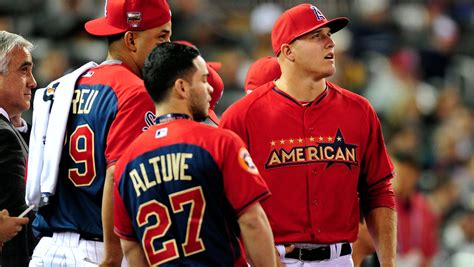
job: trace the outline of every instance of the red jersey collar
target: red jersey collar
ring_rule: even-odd
[[[300,106],[305,107],[309,107],[315,105],[316,105],[322,101],[329,93],[329,89],[330,87],[328,83],[326,81],[326,87],[322,93],[308,104],[306,101],[299,101],[294,98],[285,92],[279,89],[276,85],[275,83],[273,87],[272,86],[272,90],[278,94],[286,98]]]

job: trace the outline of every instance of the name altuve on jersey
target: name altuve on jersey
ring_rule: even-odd
[[[137,197],[142,193],[155,186],[164,182],[177,181],[192,181],[192,176],[186,174],[186,171],[189,167],[187,160],[192,159],[194,154],[190,153],[170,153],[168,154],[156,156],[148,159],[148,163],[152,168],[154,172],[147,172],[147,167],[144,163],[140,163],[138,168],[134,168],[129,172],[129,176],[133,184]]]

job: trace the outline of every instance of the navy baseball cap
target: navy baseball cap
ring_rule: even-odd
[[[89,21],[85,24],[86,31],[93,35],[102,36],[107,36],[122,33],[128,31],[142,31],[158,27],[166,23],[171,20],[171,11],[166,0],[107,0],[105,6],[105,16],[100,18]]]
[[[285,11],[276,21],[272,30],[272,47],[275,55],[278,56],[279,53],[283,44],[290,44],[291,42],[305,34],[322,27],[329,27],[332,34],[342,29],[349,23],[349,19],[345,17],[340,17],[328,20],[326,18],[323,14],[316,6],[309,4],[301,4]]]

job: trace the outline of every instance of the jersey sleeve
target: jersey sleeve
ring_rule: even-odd
[[[363,208],[365,213],[377,207],[386,207],[394,209],[395,207],[395,199],[391,181],[394,174],[394,168],[389,156],[385,145],[380,122],[373,108],[369,105],[368,113],[369,133],[366,150],[361,168],[361,181],[360,196]]]
[[[224,190],[228,199],[238,216],[255,202],[260,201],[270,196],[270,192],[266,183],[260,175],[257,168],[253,162],[247,149],[241,139],[233,133],[229,131],[225,131],[228,133],[225,147],[222,171],[224,182]]]
[[[107,138],[107,144],[105,154],[107,162],[107,167],[113,165],[118,159],[130,143],[140,135],[148,126],[146,121],[149,114],[154,114],[155,108],[153,102],[144,87],[136,86],[136,88],[129,90],[124,95],[118,95],[118,110],[115,118],[111,125]]]
[[[224,112],[220,121],[219,127],[221,128],[230,130],[237,134],[243,141],[246,144],[248,144],[249,140],[247,129],[245,122],[245,116],[242,116],[242,110],[236,105],[240,102],[231,106]]]

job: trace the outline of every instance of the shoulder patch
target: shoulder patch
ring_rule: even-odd
[[[239,151],[239,152],[238,158],[240,166],[246,171],[250,173],[255,175],[259,174],[258,170],[251,157],[249,153],[246,148],[242,147]]]

